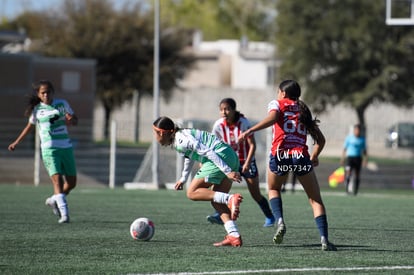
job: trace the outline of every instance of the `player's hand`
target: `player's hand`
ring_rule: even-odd
[[[247,135],[246,133],[247,131],[243,132],[238,136],[238,140],[237,143],[239,144],[241,143],[246,139]]]
[[[65,114],[65,117],[66,123],[68,126],[71,125],[76,126],[78,123],[78,119],[76,115]]]
[[[184,183],[179,181],[177,181],[174,187],[176,191],[177,190],[183,190],[183,187]]]
[[[315,167],[319,165],[319,160],[317,156],[311,156],[310,160],[311,160],[313,166]]]
[[[234,171],[232,172],[228,174],[227,173],[227,177],[233,181],[240,182],[241,182],[241,174],[238,172],[234,172]]]
[[[250,164],[244,163],[244,166],[243,164],[241,172],[244,173],[248,172]]]
[[[9,145],[8,148],[9,151],[14,151],[17,144],[15,143],[13,143]]]

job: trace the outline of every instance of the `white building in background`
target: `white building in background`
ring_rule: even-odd
[[[197,59],[197,64],[194,70],[190,72],[186,79],[182,82],[186,88],[207,87],[214,88],[226,87],[234,89],[266,89],[274,84],[275,61],[274,58],[275,48],[272,44],[265,42],[242,42],[235,40],[219,40],[211,42],[202,42],[193,48],[193,52]]]
[[[266,114],[266,105],[274,96],[273,91],[275,70],[277,63],[274,57],[275,49],[274,45],[266,42],[252,42],[232,40],[222,40],[207,42],[196,40],[190,50],[196,58],[195,66],[179,84],[185,91],[178,90],[174,91],[170,101],[166,102],[161,98],[160,107],[161,115],[165,115],[182,120],[191,120],[214,121],[218,115],[218,103],[224,97],[232,97],[236,99],[238,105],[238,109],[246,113],[250,118],[257,120]],[[120,124],[118,138],[126,140],[134,140],[134,130],[127,126],[134,125],[139,125],[139,141],[148,141],[152,139],[151,125],[153,120],[152,113],[153,102],[151,98],[143,97],[137,110],[136,103],[127,103],[120,110],[116,110],[113,114],[113,118]],[[98,106],[94,115],[98,120],[103,118],[103,110]],[[98,121],[95,126],[98,134],[103,127]],[[138,117],[131,116],[131,113],[139,113]],[[102,137],[103,132],[95,138]],[[134,120],[139,119],[139,124]]]
[[[203,41],[197,40],[193,45],[192,50],[197,59],[194,67],[180,84],[186,91],[175,90],[170,101],[166,103],[162,98],[160,104],[160,114],[181,120],[193,120],[211,123],[218,118],[218,102],[225,97],[233,97],[237,102],[237,108],[249,118],[254,121],[260,121],[267,114],[267,104],[276,97],[274,77],[280,61],[274,58],[275,54],[274,45],[266,42],[251,42],[233,40]],[[370,153],[380,155],[394,155],[385,149],[385,140],[388,128],[395,123],[402,121],[414,122],[414,108],[408,109],[401,109],[389,104],[378,103],[370,105],[365,114],[368,131],[368,144]],[[118,139],[134,141],[135,130],[130,125],[139,125],[139,141],[148,142],[152,140],[153,104],[152,98],[143,97],[137,109],[136,104],[128,103],[114,112],[113,117],[119,124],[118,131]],[[325,113],[317,116],[321,121],[321,128],[326,136],[328,141],[324,150],[324,155],[341,155],[344,137],[349,133],[350,127],[358,121],[354,109],[341,105],[330,107]],[[97,140],[102,137],[102,122],[103,112],[98,103],[95,113],[95,130]],[[139,113],[137,117],[131,116],[131,113]]]

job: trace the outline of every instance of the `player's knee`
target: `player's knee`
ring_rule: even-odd
[[[188,199],[193,200],[195,200],[195,194],[194,190],[190,189],[188,189],[186,194]]]

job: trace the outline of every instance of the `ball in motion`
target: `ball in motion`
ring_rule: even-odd
[[[155,230],[154,223],[150,220],[149,219],[144,217],[141,217],[135,220],[134,220],[130,226],[130,233],[133,239],[143,241],[148,241],[153,237]]]

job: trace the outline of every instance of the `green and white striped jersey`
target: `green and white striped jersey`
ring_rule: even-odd
[[[216,136],[208,132],[195,129],[182,129],[176,132],[173,146],[176,151],[186,157],[184,164],[183,175],[181,179],[184,183],[187,179],[194,160],[202,163],[208,160],[212,161],[225,175],[233,171],[219,155],[222,151],[229,147],[229,145],[223,142]]]
[[[65,115],[68,114],[73,115],[74,113],[66,100],[60,99],[53,99],[52,103],[49,105],[42,103],[42,102],[35,106],[29,119],[30,124],[37,125],[41,143],[41,149],[68,148],[72,147],[72,144],[68,134],[68,130],[66,124],[66,119]]]

